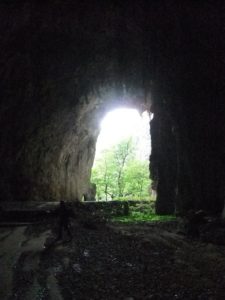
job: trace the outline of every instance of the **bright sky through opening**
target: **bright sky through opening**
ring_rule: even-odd
[[[96,158],[100,157],[102,151],[109,148],[118,143],[124,139],[132,136],[133,137],[138,139],[138,143],[137,156],[140,159],[148,159],[150,154],[151,147],[150,140],[150,136],[149,123],[150,119],[149,114],[145,111],[141,116],[138,111],[134,109],[130,109],[120,108],[109,112],[101,122],[101,130],[97,141],[96,150]]]

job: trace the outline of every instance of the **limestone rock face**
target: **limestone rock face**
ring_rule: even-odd
[[[110,108],[120,105],[134,105],[138,108],[146,102],[140,72],[141,66],[137,64],[141,58],[137,50],[141,42],[140,37],[130,48],[130,54],[137,56],[129,68],[133,71],[127,75],[128,57],[122,53],[117,53],[118,45],[115,26],[120,16],[116,16],[117,12],[111,12],[104,6],[100,9],[88,3],[78,6],[72,1],[66,5],[62,2],[49,1],[44,5],[28,1],[23,4],[1,4],[1,33],[2,55],[0,60],[2,65],[0,120],[1,134],[1,144],[0,155],[2,159],[0,187],[1,191],[0,200],[58,200],[63,198],[67,200],[80,200],[89,189],[91,169],[94,157],[96,140],[99,132],[99,124],[103,116]],[[124,70],[118,63],[118,59],[123,60]],[[132,39],[128,31],[124,35],[126,39]],[[132,93],[128,91],[132,86]]]
[[[2,1],[0,5],[0,39],[1,47],[0,64],[1,68],[0,93],[0,174],[0,200],[79,200],[89,191],[91,166],[93,162],[100,121],[106,112],[112,108],[120,106],[136,107],[141,111],[150,109],[152,103],[160,107],[155,120],[159,120],[153,139],[152,170],[158,177],[158,204],[161,211],[170,212],[174,209],[181,211],[202,209],[221,213],[224,205],[225,126],[224,83],[225,74],[224,61],[225,44],[224,33],[224,4],[219,5],[212,2],[196,3],[173,1],[169,4],[167,0],[157,1],[105,1],[100,5],[99,1],[57,1],[49,0],[42,3],[33,0],[25,1]]]
[[[2,184],[2,199],[22,200],[53,201],[62,199],[67,200],[81,200],[83,196],[89,194],[91,170],[95,154],[95,148],[98,135],[100,122],[107,110],[118,105],[130,105],[133,107],[141,108],[134,96],[131,100],[128,95],[123,91],[121,95],[117,94],[115,95],[107,89],[107,92],[103,91],[101,93],[104,99],[99,97],[96,92],[81,98],[76,102],[58,106],[56,106],[51,112],[48,106],[51,101],[45,106],[41,112],[44,116],[41,122],[39,114],[33,114],[25,128],[21,129],[20,126],[24,126],[23,122],[27,122],[26,118],[18,120],[16,131],[12,133],[14,137],[22,134],[22,139],[19,143],[5,144],[9,148],[13,165],[9,166],[9,161],[4,161],[1,167],[12,177],[7,181],[8,187]]]

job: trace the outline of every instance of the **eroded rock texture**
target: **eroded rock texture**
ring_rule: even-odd
[[[223,96],[224,98],[224,3],[209,1],[205,4],[175,1],[100,1],[51,1],[41,2],[34,1],[2,1],[0,6],[1,76],[0,87],[1,95],[0,114],[1,200],[58,200],[62,198],[73,200],[80,199],[89,189],[90,170],[93,161],[100,120],[111,107],[122,105],[129,105],[140,110],[150,109],[152,102],[160,108],[154,119],[159,126],[153,139],[152,170],[158,177],[158,211],[168,213],[175,209],[180,212],[192,209],[204,209],[219,213],[223,210],[225,191],[224,186],[225,136]]]

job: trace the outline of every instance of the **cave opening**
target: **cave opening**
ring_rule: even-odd
[[[139,112],[136,108],[124,107],[117,107],[112,110],[107,112],[101,121],[100,126],[100,132],[97,139],[95,156],[92,169],[91,182],[95,196],[95,200],[99,201],[118,200],[149,200],[154,198],[154,192],[152,188],[149,171],[149,158],[151,150],[150,127],[150,120],[151,114],[147,110]]]
[[[225,137],[225,41],[224,37],[225,21],[225,1],[149,1],[145,0],[123,1],[24,0],[26,1],[0,1],[1,54],[0,107],[0,252],[1,280],[0,299],[146,299],[224,299],[225,287]],[[157,193],[155,204],[155,216],[166,217],[170,214],[176,214],[171,221],[159,219],[147,224],[148,219],[135,218],[140,212],[129,206],[129,213],[125,205],[129,201],[89,201],[81,202],[84,197],[92,199],[91,172],[95,157],[96,143],[100,130],[99,123],[110,110],[120,106],[135,108],[142,112],[146,110],[155,115],[150,122],[151,151],[148,171]],[[72,241],[55,241],[59,219],[58,204],[62,199],[77,218],[71,220]],[[117,118],[112,125],[117,126]]]

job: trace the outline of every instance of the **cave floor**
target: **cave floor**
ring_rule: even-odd
[[[53,222],[45,222],[37,224],[0,228],[0,263],[1,267],[0,278],[1,285],[0,294],[0,299],[4,300],[71,299],[92,300],[122,299],[126,300],[147,299],[191,299],[224,300],[225,290],[225,247],[189,239],[181,235],[176,234],[169,222],[162,225],[155,223],[148,223],[141,225],[125,225],[110,223],[88,228],[74,221],[72,225],[73,239],[69,242],[65,240],[60,242],[54,242],[54,229],[57,225]]]

